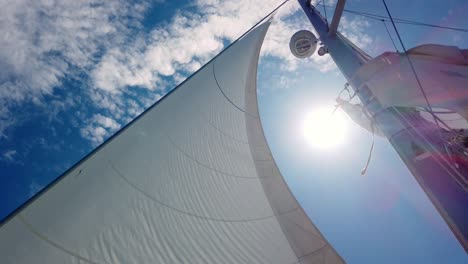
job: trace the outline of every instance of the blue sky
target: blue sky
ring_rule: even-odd
[[[60,2],[23,0],[1,4],[0,41],[0,151],[0,218],[4,217],[192,73],[282,1],[275,0],[216,1],[212,0],[186,1],[142,0],[132,1],[69,0]],[[318,107],[333,105],[335,97],[346,82],[327,56],[298,61],[288,51],[289,37],[298,29],[311,28],[295,1],[291,0],[278,14],[265,40],[260,61],[258,81],[260,110],[265,132],[277,163],[295,195],[313,221],[342,256],[350,263],[468,263],[468,258],[448,228],[386,140],[377,139],[374,155],[366,177],[359,176],[365,163],[372,139],[371,135],[349,122],[345,143],[332,150],[317,150],[305,144],[301,134],[304,115]],[[387,0],[389,7],[395,17],[454,27],[466,27],[468,7],[467,1],[411,1]],[[341,26],[342,32],[371,55],[375,56],[393,47],[382,23],[345,13]],[[424,43],[436,43],[468,47],[468,36],[464,33],[405,25],[398,26],[407,48]],[[353,10],[386,15],[381,1],[350,0],[345,7]],[[331,6],[333,1],[324,1]]]

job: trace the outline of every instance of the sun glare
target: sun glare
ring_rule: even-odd
[[[346,122],[347,122],[345,114],[339,109],[333,114],[333,107],[321,107],[309,112],[305,117],[303,124],[303,134],[307,144],[315,148],[322,149],[332,149],[344,143],[345,139],[345,134],[347,129]]]

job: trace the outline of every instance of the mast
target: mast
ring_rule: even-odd
[[[391,139],[395,133],[405,130],[405,126],[400,122],[399,118],[394,115],[390,109],[384,109],[381,105],[375,98],[370,90],[365,86],[360,87],[361,81],[356,76],[358,69],[367,63],[367,59],[354,47],[346,37],[336,31],[329,30],[327,21],[322,17],[314,6],[312,6],[308,0],[298,0],[308,18],[318,34],[320,40],[325,48],[347,80],[349,84],[357,94],[364,106],[374,118],[375,125],[382,127],[384,135],[388,138]],[[335,14],[333,18],[332,27],[338,26],[340,17]],[[344,0],[340,0],[336,5],[344,7]]]
[[[328,52],[361,101],[363,106],[371,114],[373,125],[378,127],[389,141],[430,199],[466,251],[468,251],[468,216],[465,209],[468,204],[467,180],[468,170],[467,163],[454,164],[447,152],[446,141],[443,137],[441,128],[423,118],[415,111],[409,108],[401,109],[394,107],[383,107],[363,80],[359,79],[358,70],[370,60],[363,52],[337,31],[339,21],[346,0],[339,0],[337,4],[337,11],[329,28],[327,21],[323,18],[315,7],[311,5],[310,0],[298,0],[306,15],[318,34],[320,41],[323,45],[322,49]]]

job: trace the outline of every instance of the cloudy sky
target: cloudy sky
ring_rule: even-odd
[[[187,1],[177,0],[60,0],[0,0],[0,142],[0,219],[5,216],[168,92],[258,21],[282,1],[274,0],[244,0],[230,1],[208,0]],[[316,105],[333,105],[334,99],[345,82],[328,56],[314,56],[306,60],[297,60],[290,53],[288,47],[289,38],[297,30],[310,27],[296,2],[291,0],[276,16],[263,45],[258,78],[260,110],[267,138],[282,172],[304,208],[341,255],[351,263],[398,263],[404,260],[413,263],[468,262],[467,257],[434,208],[386,141],[377,139],[375,154],[367,177],[360,177],[359,173],[366,160],[371,139],[370,135],[349,123],[348,142],[333,152],[324,153],[305,147],[298,140],[297,132],[304,115]],[[388,0],[389,7],[396,17],[428,23],[457,27],[468,26],[466,1],[416,1]],[[356,44],[373,56],[394,48],[382,22],[346,13],[339,29]],[[407,47],[429,42],[468,47],[467,33],[400,25],[401,33]],[[381,1],[363,0],[350,0],[347,9],[385,15]],[[325,4],[332,5],[334,1],[327,0]],[[333,9],[326,11],[330,17]]]

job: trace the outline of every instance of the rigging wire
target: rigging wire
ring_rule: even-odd
[[[390,32],[386,24],[385,20],[381,19],[383,20],[381,20],[386,30],[396,52],[400,52],[399,51],[394,41],[393,37],[392,37]]]
[[[445,141],[441,131],[444,130],[441,126],[440,121],[449,131],[456,132],[457,136],[461,133],[451,128],[435,114],[417,73],[414,65],[408,53],[397,28],[396,23],[437,28],[464,32],[468,32],[468,29],[442,26],[425,23],[402,19],[392,17],[385,0],[382,0],[386,10],[388,17],[345,9],[344,11],[350,13],[381,21],[384,25],[391,41],[396,51],[399,52],[394,40],[386,24],[386,21],[391,22],[395,31],[402,48],[410,66],[413,74],[424,98],[427,105],[426,111],[431,114],[438,129],[438,133],[443,143]],[[373,138],[371,147],[369,152],[369,156],[366,165],[361,172],[361,176],[366,174],[371,159],[374,146],[374,128],[372,122],[372,130]],[[333,113],[342,105],[338,103],[333,111]],[[408,122],[404,115],[397,110],[400,116]],[[320,1],[317,5],[322,2],[325,11],[327,6],[325,5],[324,1]],[[445,143],[442,144],[448,153],[449,152]],[[346,85],[345,88],[340,93],[340,94],[346,90]]]
[[[446,122],[439,117],[437,115],[436,117],[440,122],[442,124],[450,131],[454,130],[453,129],[452,127],[451,129],[450,125],[449,127]],[[457,119],[453,120],[445,120],[448,121],[456,121]],[[455,134],[459,134],[461,133],[457,133]],[[429,112],[428,110],[427,112]]]
[[[328,25],[328,20],[326,11],[326,7],[328,7],[325,2],[325,0],[318,0],[320,1],[316,4],[314,5],[318,6],[316,5],[321,5],[323,8],[324,13],[325,17],[325,19],[327,22]],[[322,4],[319,3],[322,2]]]
[[[466,120],[462,117],[461,117],[453,119],[448,119],[450,120],[444,119],[444,120],[440,117],[436,115],[436,117],[439,121],[439,122],[445,126],[447,130],[452,132],[455,134],[460,135],[464,135],[464,134],[459,132],[458,130],[454,128],[449,126],[446,122],[457,121],[462,120]],[[421,112],[425,112],[431,114],[431,113],[446,114],[453,114],[458,112],[450,111],[444,112],[436,111],[432,111],[432,112],[428,109],[426,108],[422,108],[424,109],[416,109]]]
[[[435,114],[425,91],[422,85],[413,63],[405,47],[401,37],[390,12],[387,5],[385,0],[382,0],[386,11],[391,21],[399,41],[402,47],[414,76],[417,82],[421,92],[428,107],[427,111],[431,114],[437,127],[437,132],[441,141],[442,145],[449,157],[449,161],[453,161],[450,154],[451,152],[447,145],[449,143],[444,135],[443,135],[442,131],[446,131],[441,127],[441,122],[449,128],[449,131],[457,135],[458,134],[456,130],[451,128],[444,122]],[[405,116],[400,113],[397,108],[397,111],[403,119],[405,119],[407,123],[408,121]],[[446,164],[448,165],[453,168],[450,164]],[[455,168],[455,174],[457,171]]]
[[[326,5],[325,0],[322,0],[323,4],[323,6],[325,18],[328,24],[328,20],[326,10],[326,6],[325,8]]]
[[[395,24],[395,23],[411,25],[420,26],[430,27],[463,32],[468,33],[468,29],[462,28],[443,26],[426,23],[409,20],[405,19],[397,18],[392,17],[389,12],[388,8],[386,8],[387,14],[390,16],[385,16],[369,13],[352,10],[346,9],[344,11],[352,14],[359,15],[365,17],[383,22],[390,39],[396,51],[399,52],[394,40],[385,22],[391,22],[396,32],[402,46],[405,54],[407,55],[407,52],[403,45]],[[417,75],[413,65],[411,59],[407,56],[411,67],[420,88],[426,100],[426,103],[428,103],[427,97],[423,89],[420,81]],[[441,128],[437,120],[441,120],[434,115],[438,112],[434,112],[430,104],[428,104],[429,109],[425,111],[429,113],[434,117],[435,124],[436,123],[440,129]],[[322,4],[324,7],[333,8],[333,7]],[[457,131],[453,129],[449,129],[453,132],[457,133]],[[385,0],[384,2],[385,6],[386,6]]]
[[[347,9],[343,10],[346,12],[365,17],[383,22],[390,39],[396,51],[399,52],[394,40],[385,22],[391,22],[396,32],[401,44],[405,54],[407,55],[407,52],[402,42],[401,38],[397,29],[395,23],[405,24],[419,26],[423,26],[444,29],[458,31],[468,33],[468,29],[436,25],[432,24],[425,23],[404,19],[396,18],[392,17],[384,0],[384,2],[388,16],[377,15],[375,14],[357,11]],[[429,113],[434,117],[435,124],[436,123],[440,129],[441,128],[439,124],[440,119],[434,115],[438,112],[434,112],[429,102],[414,68],[411,59],[407,56],[408,60],[416,79],[425,99],[429,109],[425,111]],[[325,7],[332,8],[332,7],[321,4]],[[448,128],[456,133],[458,132],[453,129]]]
[[[397,18],[393,18],[393,19],[395,23],[411,25],[418,26],[430,27],[457,31],[468,33],[468,29],[464,28],[451,27],[447,26],[443,26],[432,24],[415,21],[405,19]],[[348,9],[344,9],[344,12],[350,13],[356,15],[358,15],[372,19],[380,21],[385,20],[383,21],[391,22],[389,18],[390,17],[375,14],[357,11]],[[333,8],[333,7],[322,4],[318,4],[316,5],[321,5],[328,8]]]
[[[432,24],[415,21],[405,19],[397,18],[393,18],[393,19],[396,23],[412,25],[419,26],[431,27],[450,30],[458,31],[468,33],[468,29],[455,27],[443,26]],[[365,17],[377,20],[381,20],[383,19],[390,22],[390,18],[385,16],[379,15],[363,12],[351,10],[345,10],[346,12],[351,13],[356,15],[360,15]]]
[[[407,59],[413,74],[423,96],[427,105],[427,110],[433,117],[434,121],[438,128],[438,133],[441,139],[444,143],[444,138],[442,134],[442,130],[445,130],[441,126],[440,122],[450,131],[454,131],[434,113],[431,104],[423,87],[420,79],[417,73],[414,65],[409,55],[398,30],[395,23],[407,24],[411,25],[424,26],[460,31],[464,32],[468,32],[468,29],[441,26],[424,23],[401,19],[393,18],[389,10],[385,0],[382,0],[386,11],[389,17],[382,16],[361,12],[349,10],[343,10],[346,12],[352,13],[358,15],[381,21],[383,24],[396,51],[399,52],[394,40],[386,24],[386,20],[387,21],[391,22],[401,46]],[[371,126],[373,138],[372,143],[366,165],[361,172],[361,175],[365,175],[372,157],[372,154],[374,146],[374,139],[375,135],[374,131],[373,122],[372,122]],[[333,113],[342,105],[340,104],[335,106]],[[448,152],[445,142],[443,145],[447,152]],[[323,6],[325,10],[326,8],[325,2]],[[404,116],[400,116],[404,119],[408,122]],[[340,93],[340,94],[346,89],[346,85],[345,88]],[[455,133],[458,135],[461,133]]]
[[[337,104],[335,106],[332,112],[332,115],[334,115],[336,111],[346,103],[350,103],[350,101],[355,97],[356,93],[355,94],[351,96],[350,90],[348,88],[350,83],[346,83],[343,88],[339,93],[336,99]],[[364,167],[361,171],[361,176],[365,176],[369,167],[373,153],[374,148],[375,144],[375,133],[374,120],[375,119],[371,118],[371,123],[372,141],[367,160]],[[347,101],[341,98],[341,95],[345,90],[348,94],[349,100]],[[365,111],[364,108],[361,107],[361,111]]]
[[[405,54],[411,69],[419,87],[421,92],[428,107],[432,116],[433,116],[435,122],[439,128],[439,133],[441,128],[436,115],[432,112],[433,110],[431,104],[423,87],[420,80],[413,63],[409,55],[400,35],[398,29],[395,24],[392,16],[389,10],[385,0],[382,0],[383,3],[387,13],[391,21],[399,41]],[[442,139],[442,134],[441,137]]]

